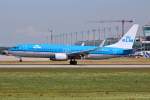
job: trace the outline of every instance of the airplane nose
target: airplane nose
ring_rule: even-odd
[[[4,50],[3,52],[2,50],[2,55],[8,55],[8,51]]]

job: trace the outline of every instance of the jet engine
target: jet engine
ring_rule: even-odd
[[[59,61],[65,61],[69,58],[68,57],[66,53],[55,53],[55,55],[54,56],[50,58],[50,60]]]

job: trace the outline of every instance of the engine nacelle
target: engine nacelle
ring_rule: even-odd
[[[50,60],[59,61],[65,61],[69,58],[68,57],[66,53],[55,53],[55,55],[54,56],[50,58]]]

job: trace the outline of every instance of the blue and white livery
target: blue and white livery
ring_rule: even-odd
[[[105,46],[103,46],[103,42],[100,47],[92,46],[83,46],[67,45],[63,45],[45,44],[25,44],[19,45],[15,47],[9,49],[7,52],[8,55],[12,55],[20,58],[20,61],[22,61],[21,57],[34,57],[45,58],[49,58],[50,60],[54,60],[58,61],[63,60],[70,60],[70,64],[76,65],[77,63],[76,59],[80,59],[84,57],[84,58],[91,59],[95,59],[106,58],[122,56],[128,55],[132,53],[133,45],[135,40],[136,34],[138,30],[139,25],[135,24],[136,25],[133,25],[131,29],[116,43],[111,45]]]

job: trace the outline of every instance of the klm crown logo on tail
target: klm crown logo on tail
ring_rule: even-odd
[[[131,36],[127,36],[121,40],[123,41],[121,42],[124,42],[129,43],[127,42],[131,43],[134,42],[134,39],[131,38]]]
[[[108,47],[119,48],[124,49],[128,50],[126,49],[133,49],[133,45],[135,40],[139,25],[137,24],[136,24],[132,26],[129,31],[125,34],[124,35],[117,43],[107,46]]]

